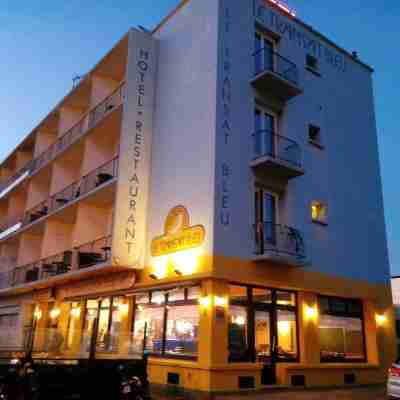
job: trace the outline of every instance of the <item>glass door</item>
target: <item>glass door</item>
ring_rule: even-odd
[[[256,362],[264,364],[262,372],[261,381],[263,385],[271,385],[276,383],[276,329],[274,329],[273,314],[267,309],[256,309],[254,316],[254,328],[255,342]]]
[[[258,250],[263,253],[266,247],[276,245],[277,199],[276,195],[260,188],[256,190],[255,202],[256,222],[257,229],[256,236],[256,242]]]
[[[261,35],[260,33],[256,32],[255,35],[255,75],[259,74],[265,71],[274,71],[274,42],[271,40]]]
[[[271,113],[266,112],[257,107],[255,110],[254,119],[254,149],[255,157],[270,156],[275,158],[276,154],[276,117]]]

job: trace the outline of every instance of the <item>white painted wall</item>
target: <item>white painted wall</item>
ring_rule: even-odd
[[[159,41],[159,62],[152,150],[152,160],[148,244],[155,237],[163,234],[164,222],[170,209],[177,205],[182,205],[188,208],[191,219],[191,225],[201,224],[205,226],[206,236],[202,251],[206,254],[212,252],[213,234],[213,210],[215,139],[217,52],[217,38],[218,2],[213,0],[192,1],[185,6],[159,30],[155,36]]]

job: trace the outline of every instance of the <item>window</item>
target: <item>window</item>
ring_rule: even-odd
[[[148,305],[149,306],[143,306],[136,308],[135,314],[134,337],[137,339],[146,337],[146,351],[152,353],[161,353],[162,351],[164,309],[161,307],[156,307]]]
[[[98,328],[96,342],[96,351],[101,352],[114,352],[118,351],[118,342],[121,329],[121,315],[119,307],[120,303],[124,301],[119,297],[111,297],[109,298],[104,298],[101,300],[89,300],[86,302],[85,319],[85,323],[83,337],[83,341],[86,351],[89,351],[90,347],[90,343],[93,333],[95,320],[98,319]],[[73,326],[72,329],[76,329]],[[73,340],[72,338],[68,340]]]
[[[255,236],[256,254],[264,254],[264,251],[269,247],[276,245],[277,237],[277,221],[278,211],[277,213],[278,196],[275,194],[261,188],[256,188],[255,195]]]
[[[340,299],[327,297],[321,297],[319,301],[320,313],[319,326],[321,361],[326,362],[354,362],[365,361],[365,353],[363,319],[363,310],[361,301]]]
[[[167,326],[165,348],[165,353],[170,355],[189,356],[196,356],[198,351],[198,333],[199,321],[198,304],[193,305],[186,305],[170,306],[167,311]]]
[[[134,330],[133,335],[136,342],[142,342],[146,337],[146,352],[162,356],[183,358],[184,357],[193,358],[197,357],[198,349],[198,337],[199,319],[198,300],[200,291],[198,287],[191,287],[186,289],[180,288],[167,291],[152,292],[150,296],[150,304],[146,304],[141,301],[138,305],[138,300],[145,298],[142,294],[137,296],[136,303],[136,309],[134,315]]]
[[[318,201],[313,201],[311,205],[311,211],[312,221],[318,223],[327,224],[327,206],[324,204]]]
[[[296,316],[295,312],[291,311],[283,310],[277,310],[277,318],[278,346],[277,348],[278,358],[282,360],[297,360],[297,331]]]
[[[254,110],[254,157],[256,158],[266,156],[276,157],[277,120],[277,116],[273,113],[258,106]]]
[[[292,362],[298,360],[297,321],[297,309],[296,294],[292,292],[263,288],[250,288],[242,286],[230,285],[229,325],[229,362],[244,362],[255,361],[267,364],[277,362]]]
[[[306,65],[307,69],[310,69],[314,71],[312,72],[318,72],[319,70],[319,64],[318,59],[310,54],[307,54],[306,57]]]
[[[230,305],[229,312],[229,335],[228,339],[229,343],[229,362],[247,361],[249,360],[248,347],[248,312],[246,306]]]
[[[321,139],[321,130],[318,126],[310,124],[309,127],[309,143],[314,145],[319,148],[323,148],[323,145]]]
[[[274,71],[274,51],[275,45],[274,41],[257,32],[255,34],[255,55],[254,53],[255,61],[255,76],[265,71]]]

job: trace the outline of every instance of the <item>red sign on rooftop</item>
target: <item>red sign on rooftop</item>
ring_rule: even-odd
[[[269,3],[274,5],[286,13],[294,17],[296,16],[296,12],[294,10],[284,3],[280,1],[276,0],[265,0],[266,3]]]

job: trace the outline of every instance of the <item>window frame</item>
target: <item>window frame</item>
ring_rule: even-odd
[[[135,323],[136,311],[139,306],[158,308],[163,309],[163,324],[162,339],[161,350],[159,353],[153,352],[147,352],[148,356],[167,359],[173,359],[195,361],[198,359],[198,354],[194,356],[187,355],[171,354],[165,351],[166,347],[167,324],[168,318],[168,309],[172,306],[199,306],[198,299],[188,299],[189,289],[196,287],[201,288],[201,286],[199,285],[186,286],[181,288],[184,290],[184,300],[170,301],[168,299],[168,290],[162,290],[153,289],[139,294],[148,293],[149,297],[149,302],[144,304],[142,303],[138,304],[134,303],[131,324],[131,332],[133,333],[135,329]],[[152,303],[152,296],[154,292],[163,292],[164,296],[164,302],[161,304]],[[199,312],[199,318],[200,316],[200,309]],[[199,292],[199,298],[200,296],[200,290]]]
[[[247,290],[247,301],[237,300],[239,301],[229,299],[229,305],[243,306],[246,307],[247,317],[247,340],[248,346],[247,353],[247,357],[239,361],[235,360],[233,362],[229,353],[228,356],[228,363],[241,363],[248,362],[257,363],[255,344],[255,311],[268,311],[270,314],[271,322],[275,325],[271,328],[276,331],[277,346],[279,343],[277,317],[279,310],[293,312],[295,317],[296,327],[296,357],[292,359],[287,359],[274,355],[273,363],[299,363],[301,350],[300,346],[299,317],[298,291],[277,288],[244,284],[233,282],[229,282],[229,286],[234,286],[245,287]],[[253,289],[259,289],[271,292],[271,303],[253,302]],[[295,296],[295,305],[283,305],[277,303],[277,292],[284,292],[292,294]],[[228,339],[229,337],[229,330],[228,332]],[[228,318],[230,316],[228,312]]]
[[[272,50],[272,65],[273,69],[272,71],[268,70],[273,73],[276,73],[277,65],[276,55],[277,51],[278,44],[277,40],[272,37],[265,32],[257,28],[256,28],[254,32],[254,53],[260,50],[262,57],[262,65],[261,72],[256,73],[256,65],[254,65],[255,73],[256,75],[264,73],[267,71],[265,63],[265,57],[264,53],[266,48],[264,42],[267,41],[271,44]],[[262,46],[260,49],[256,49],[255,42],[257,36],[259,35]]]
[[[317,125],[313,123],[308,123],[308,140],[309,144],[321,150],[324,150],[325,147],[322,139],[322,135],[321,134],[322,130],[321,126]],[[313,140],[310,134],[312,129],[313,131],[314,129],[318,131],[318,138]]]
[[[345,298],[334,296],[318,295],[318,311],[319,315],[326,315],[335,317],[344,318],[360,319],[361,323],[361,329],[363,341],[363,357],[351,360],[345,359],[331,360],[324,360],[321,354],[321,346],[320,349],[320,362],[324,364],[334,364],[343,363],[350,364],[363,363],[367,363],[368,359],[367,351],[366,334],[365,320],[364,309],[364,304],[361,299],[349,298]],[[358,313],[352,313],[348,311],[341,312],[339,311],[335,311],[321,312],[321,308],[320,303],[321,299],[328,299],[328,301],[333,300],[346,302],[346,309],[348,309],[349,304],[352,302],[357,302],[361,307],[361,311]],[[319,324],[318,325],[318,329],[320,329]]]
[[[327,203],[319,200],[313,200],[311,203],[310,209],[311,213],[311,221],[314,223],[326,226],[328,225],[328,207]],[[317,216],[317,218],[313,218],[313,207],[318,207],[322,210],[323,210],[324,217]]]

